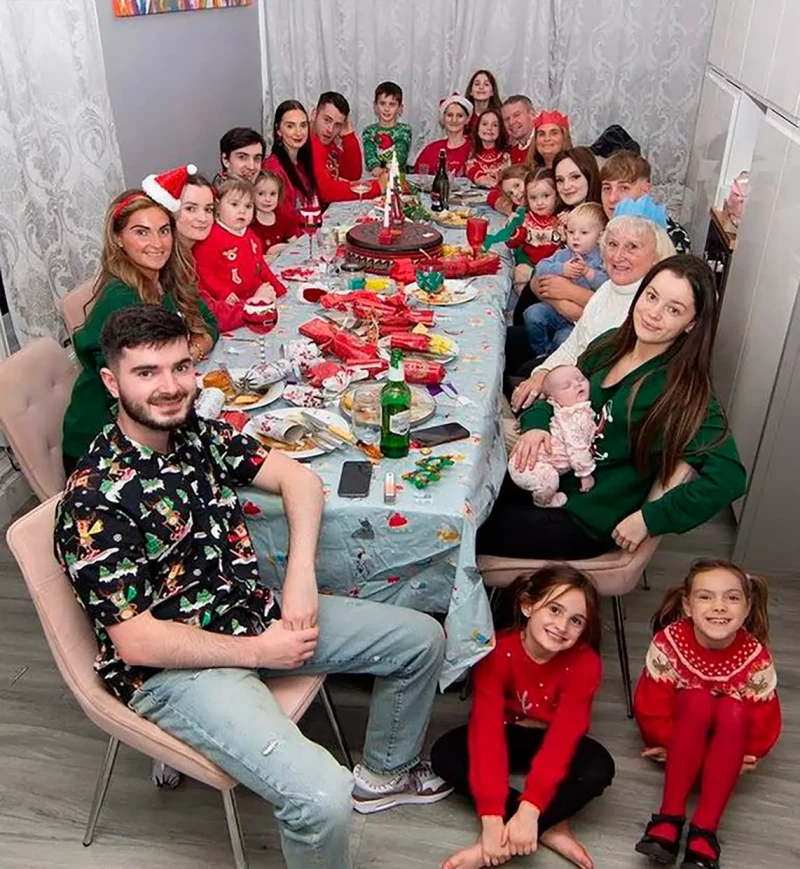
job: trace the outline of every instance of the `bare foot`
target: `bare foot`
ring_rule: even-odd
[[[483,854],[480,842],[478,842],[474,845],[456,852],[441,864],[441,869],[481,869],[484,867]]]
[[[541,843],[582,869],[594,869],[593,861],[584,847],[575,837],[567,821],[563,821],[541,834],[539,838]]]

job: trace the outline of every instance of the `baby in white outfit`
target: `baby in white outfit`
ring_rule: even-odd
[[[533,468],[516,469],[513,457],[509,462],[508,471],[515,484],[532,493],[534,503],[541,507],[561,507],[567,502],[567,495],[559,491],[560,476],[572,470],[579,479],[581,491],[588,492],[594,485],[593,473],[595,464],[592,446],[597,427],[589,399],[590,382],[576,366],[562,365],[552,369],[544,380],[542,393],[553,407],[553,415],[550,423],[551,449],[548,454],[541,448]]]

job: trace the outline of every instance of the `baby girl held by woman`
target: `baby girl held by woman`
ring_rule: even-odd
[[[645,744],[643,756],[666,762],[663,799],[658,813],[653,816],[635,850],[663,864],[675,864],[681,843],[688,795],[698,777],[700,784],[699,798],[688,831],[682,868],[718,869],[720,852],[716,830],[741,773],[751,769],[772,749],[781,732],[781,711],[776,689],[776,673],[768,648],[767,586],[763,579],[746,573],[729,561],[708,559],[695,562],[681,586],[669,590],[653,621],[655,634],[647,654],[644,671],[637,687],[634,704],[635,717]]]
[[[496,646],[473,670],[474,697],[468,724],[444,735],[432,746],[431,761],[436,772],[451,782],[456,790],[473,800],[482,826],[477,843],[454,854],[442,864],[442,869],[473,869],[504,864],[516,856],[534,853],[540,842],[583,869],[593,869],[593,860],[572,833],[567,820],[610,785],[614,775],[614,762],[604,746],[587,736],[593,700],[601,681],[600,639],[601,623],[598,594],[589,577],[566,564],[555,564],[518,579],[512,587],[517,627],[498,634]],[[522,794],[509,785],[510,772],[527,772]]]
[[[521,488],[532,492],[534,504],[540,507],[562,507],[567,501],[567,495],[559,491],[559,477],[572,470],[580,480],[580,492],[590,491],[594,484],[592,474],[596,467],[593,449],[593,442],[597,429],[594,412],[589,400],[590,382],[576,366],[562,365],[549,371],[543,383],[542,394],[554,408],[550,423],[550,450],[541,450],[532,469],[525,465],[518,469],[518,458],[511,458],[508,465],[509,474],[514,483]]]

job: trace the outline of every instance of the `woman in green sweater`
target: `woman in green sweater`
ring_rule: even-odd
[[[507,475],[491,514],[477,534],[478,553],[522,558],[575,559],[595,557],[616,546],[633,552],[647,536],[685,532],[703,523],[744,493],[746,477],[724,414],[711,388],[710,367],[717,310],[715,283],[709,266],[694,255],[676,255],[660,262],[644,277],[623,325],[592,342],[577,363],[590,382],[590,401],[599,419],[594,448],[596,454],[595,485],[587,492],[580,492],[580,481],[569,475],[562,478],[560,488],[569,498],[561,508],[543,508],[533,505],[530,492],[517,488]],[[521,416],[521,437],[510,457],[519,469],[534,467],[539,451],[550,449],[549,424],[553,407],[540,400]],[[672,489],[655,501],[645,502],[656,479],[666,484],[682,460],[693,468],[694,477]]]
[[[127,190],[110,203],[104,222],[104,238],[100,271],[93,296],[87,305],[89,312],[84,326],[73,335],[74,348],[81,367],[64,420],[63,431],[63,453],[65,470],[70,473],[93,439],[110,419],[114,401],[103,385],[99,375],[103,362],[99,344],[100,332],[109,314],[121,308],[137,304],[159,304],[182,315],[190,333],[190,347],[195,360],[202,359],[212,348],[218,337],[217,322],[197,293],[193,266],[180,245],[175,243],[175,223],[172,213],[139,190]]]

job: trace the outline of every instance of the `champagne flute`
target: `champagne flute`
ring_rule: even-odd
[[[338,240],[336,231],[332,229],[328,229],[320,234],[318,241],[318,252],[321,260],[325,266],[325,271],[328,278],[328,284],[330,289],[331,282],[330,278],[332,265],[335,261],[338,250]]]
[[[489,221],[485,218],[481,217],[468,217],[466,225],[466,234],[467,240],[472,249],[474,259],[477,259],[483,244],[488,234]]]
[[[300,213],[302,219],[301,223],[309,239],[308,265],[313,266],[315,265],[313,254],[313,238],[322,223],[322,214],[320,204],[316,194],[306,198],[301,202]]]

